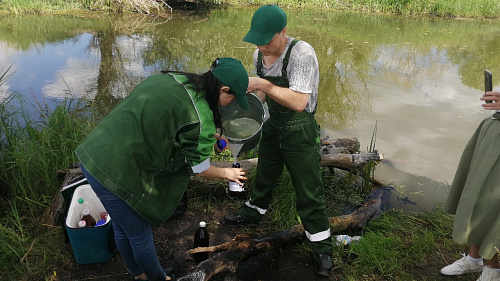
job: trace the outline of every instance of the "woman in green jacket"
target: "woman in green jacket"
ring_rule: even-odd
[[[245,173],[241,168],[220,168],[210,165],[210,156],[216,141],[222,137],[217,131],[223,130],[219,107],[227,105],[235,99],[243,109],[249,109],[246,94],[248,83],[248,75],[241,63],[233,58],[219,58],[214,61],[210,70],[203,74],[198,74],[168,71],[146,78],[103,119],[75,151],[82,165],[82,169],[90,184],[112,219],[117,249],[123,257],[127,267],[136,280],[170,280],[159,262],[154,245],[151,225],[158,226],[165,222],[172,214],[184,194],[189,178],[192,174],[208,178],[219,178],[239,182],[246,180]]]

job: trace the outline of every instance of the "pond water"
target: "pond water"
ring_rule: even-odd
[[[426,210],[444,202],[463,148],[479,122],[489,114],[481,108],[479,98],[483,92],[483,69],[493,71],[494,88],[500,85],[497,78],[500,71],[500,24],[489,21],[443,20],[340,13],[301,9],[288,11],[288,34],[309,42],[315,48],[320,64],[321,81],[317,117],[324,134],[332,137],[356,137],[361,141],[361,151],[367,151],[373,141],[377,150],[384,155],[385,160],[378,165],[375,176],[377,180],[396,186],[395,191],[388,193],[387,204],[393,207],[413,211]],[[240,59],[251,75],[255,75],[252,66],[252,54],[255,46],[241,41],[249,26],[254,8],[231,8],[204,14],[190,15],[178,12],[162,17],[139,16],[86,18],[65,16],[4,16],[0,18],[0,68],[2,72],[10,67],[11,77],[0,87],[0,96],[6,97],[8,93],[17,92],[34,104],[52,107],[60,100],[77,97],[91,98],[103,106],[111,106],[128,93],[142,79],[163,69],[171,69],[194,72],[206,71],[216,57],[230,56]]]

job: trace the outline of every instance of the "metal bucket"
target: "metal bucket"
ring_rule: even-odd
[[[247,96],[249,107],[248,111],[241,109],[236,100],[235,100],[228,105],[221,108],[221,115],[223,124],[240,118],[250,118],[256,121],[259,125],[257,129],[248,137],[244,138],[240,138],[237,136],[231,134],[231,132],[224,132],[224,136],[228,139],[229,143],[240,144],[244,144],[241,148],[240,152],[244,152],[249,151],[257,146],[260,140],[262,126],[266,118],[266,112],[262,103],[258,96],[253,93],[249,93]]]

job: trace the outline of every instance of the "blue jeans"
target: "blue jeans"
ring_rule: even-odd
[[[159,262],[154,243],[151,225],[124,201],[106,188],[98,181],[82,166],[82,170],[89,183],[111,218],[114,231],[116,246],[124,260],[129,271],[134,276],[144,273],[150,281],[165,280],[166,274]]]

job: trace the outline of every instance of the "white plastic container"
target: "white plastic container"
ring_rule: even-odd
[[[89,209],[91,214],[96,220],[100,219],[100,214],[106,212],[101,202],[97,197],[89,184],[77,186],[72,195],[65,222],[65,229],[69,239],[77,264],[84,264],[101,263],[111,260],[114,255],[114,251],[113,246],[114,242],[112,228],[112,221],[108,215],[105,224],[97,227],[87,227],[79,228],[79,222],[81,219],[83,209]],[[82,198],[84,204],[77,202]]]
[[[82,217],[82,213],[84,209],[89,209],[91,215],[96,221],[100,219],[100,214],[106,212],[106,211],[100,200],[97,197],[95,193],[90,186],[91,185],[85,184],[87,185],[82,185],[76,188],[73,194],[69,208],[66,220],[66,225],[71,228],[79,228],[79,222]],[[110,217],[108,216],[106,221],[106,225],[110,221]],[[83,204],[79,204],[79,199],[83,199]]]

